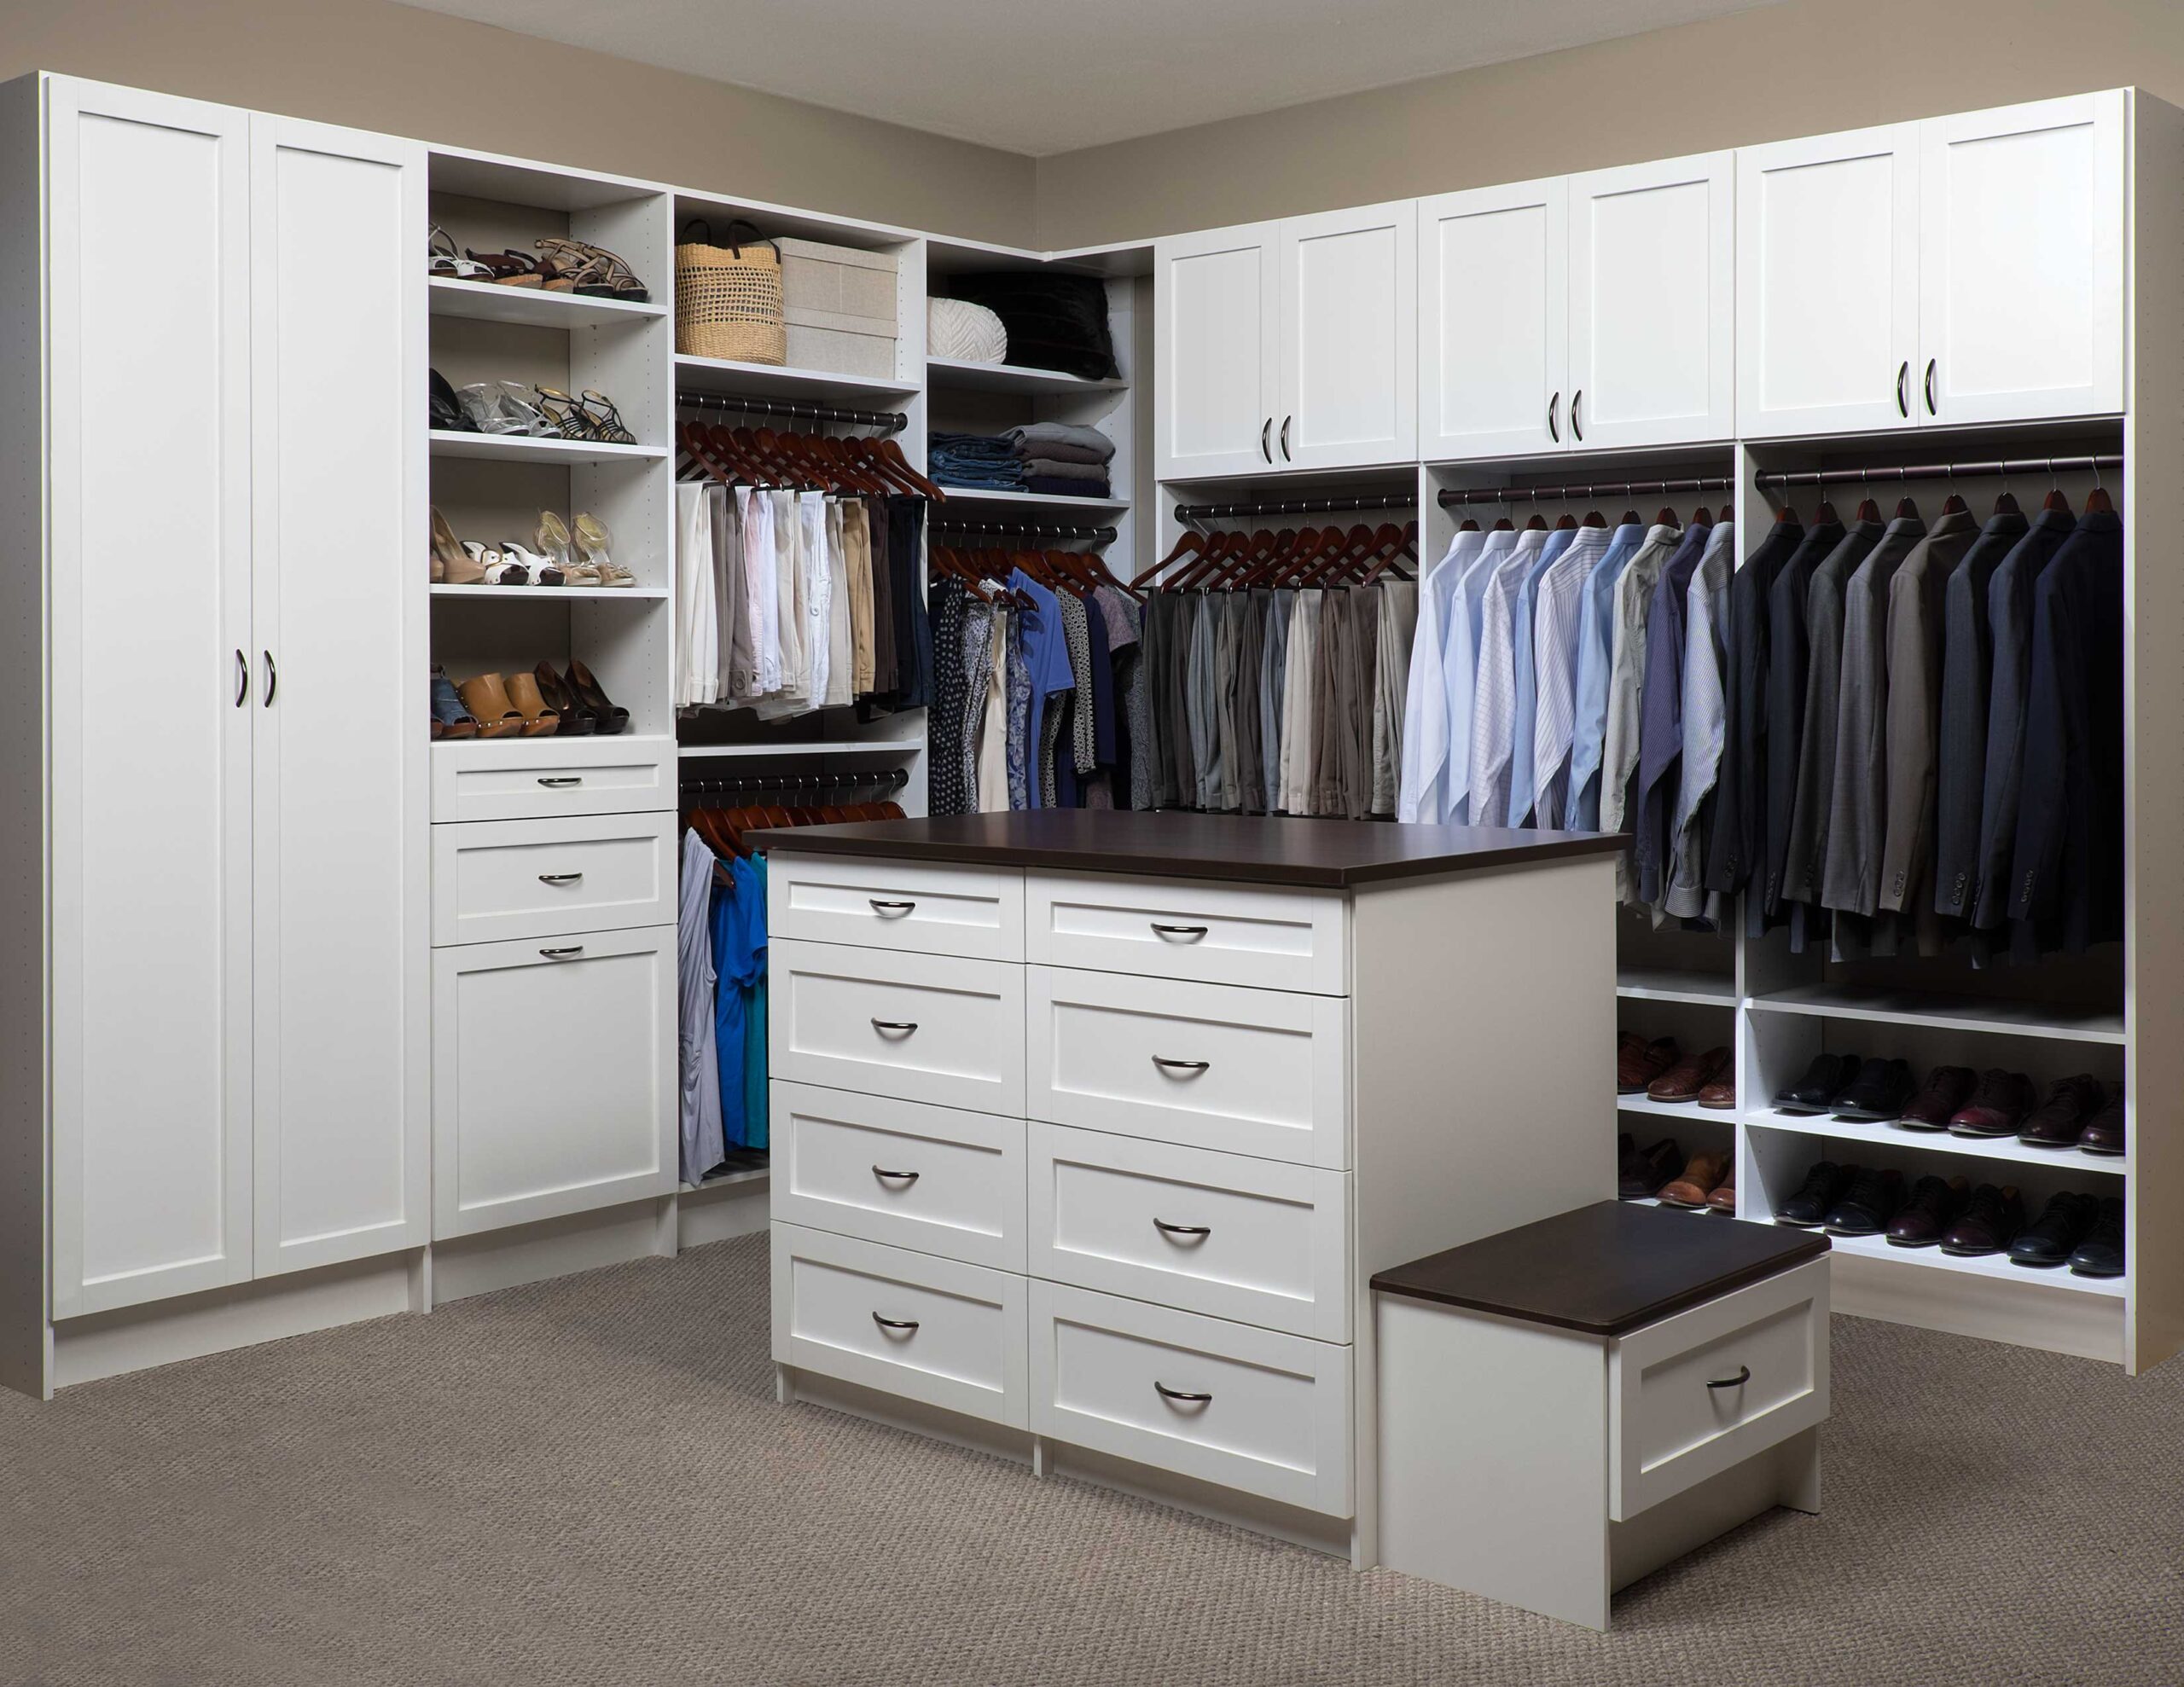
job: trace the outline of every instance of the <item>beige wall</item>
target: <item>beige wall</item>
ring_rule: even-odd
[[[1031,159],[376,0],[0,0],[0,79],[41,69],[457,145],[477,148],[1003,243],[1030,244],[1035,226]]]
[[[1397,199],[2132,84],[2184,105],[2184,0],[1785,0],[1783,3],[1694,25],[1046,159],[1038,164],[1040,245],[1054,247],[1105,242]]]

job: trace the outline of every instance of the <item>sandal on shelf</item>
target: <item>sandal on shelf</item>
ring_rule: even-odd
[[[510,250],[495,253],[481,253],[471,249],[468,253],[468,257],[488,271],[491,281],[498,285],[534,288],[541,287],[544,279],[537,263],[526,254]]]
[[[524,586],[529,583],[529,571],[521,563],[508,556],[498,548],[473,541],[464,542],[464,549],[481,569],[483,583],[491,586]]]
[[[603,588],[631,588],[636,584],[635,574],[613,559],[610,554],[611,536],[602,521],[587,513],[579,513],[574,519],[573,541],[581,564],[595,570]]]
[[[531,675],[545,706],[555,710],[559,718],[562,735],[593,735],[597,732],[598,721],[578,704],[573,691],[548,662],[540,662]]]
[[[484,583],[485,571],[456,540],[444,516],[434,506],[430,511],[430,530],[431,578],[433,583],[468,586]]]
[[[579,660],[571,658],[567,680],[579,705],[595,716],[600,735],[618,735],[626,730],[630,718],[629,710],[613,704],[590,670]]]
[[[463,705],[454,686],[443,670],[436,666],[431,671],[430,708],[433,738],[456,740],[476,738],[480,724]]]
[[[590,430],[588,437],[595,442],[614,444],[635,444],[638,442],[634,433],[627,428],[613,401],[594,390],[584,389],[576,404]]]
[[[462,702],[479,722],[478,736],[487,740],[520,734],[526,724],[523,716],[514,707],[501,675],[495,673],[476,676],[462,683],[459,688]]]
[[[586,441],[594,439],[592,418],[578,401],[555,387],[534,386],[537,409],[545,416],[555,433],[566,439]]]
[[[505,690],[509,699],[526,722],[522,734],[526,737],[554,735],[561,725],[560,715],[547,706],[534,675],[519,672],[507,677]]]
[[[428,406],[430,427],[438,431],[468,432],[479,431],[476,422],[466,413],[455,390],[436,369],[428,371]]]
[[[541,510],[535,536],[539,549],[550,557],[563,576],[563,583],[571,587],[597,587],[603,583],[597,568],[578,559],[569,530],[556,512]]]
[[[549,236],[533,242],[537,248],[574,272],[574,291],[584,296],[607,298],[630,304],[650,303],[649,293],[625,261],[611,251],[586,242]]]
[[[464,414],[468,416],[475,431],[490,435],[549,438],[558,432],[554,421],[532,400],[523,384],[508,380],[470,384],[459,390],[456,395]]]
[[[563,571],[547,556],[512,540],[503,540],[500,548],[505,559],[523,567],[527,571],[531,584],[543,587],[559,587],[566,582]]]
[[[428,273],[431,277],[476,281],[490,281],[494,278],[489,265],[477,259],[475,254],[466,257],[459,253],[453,239],[439,225],[433,224],[428,233]]]

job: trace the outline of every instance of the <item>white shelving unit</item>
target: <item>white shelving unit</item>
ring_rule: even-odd
[[[599,297],[434,276],[427,281],[430,315],[559,329],[639,325],[667,316],[668,306],[656,302],[637,303]]]
[[[434,430],[429,435],[430,453],[434,458],[520,464],[593,464],[660,461],[667,455],[666,447],[659,445],[610,443],[550,437],[487,434]]]
[[[1092,379],[1035,367],[953,359],[928,358],[927,385],[938,391],[988,392],[1072,397],[1091,393],[1125,390],[1130,383],[1121,379]]]

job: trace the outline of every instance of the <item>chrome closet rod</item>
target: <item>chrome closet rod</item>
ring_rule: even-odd
[[[2030,478],[2047,473],[2097,472],[2123,468],[2125,460],[2120,453],[2091,455],[2041,457],[1972,462],[1834,467],[1807,471],[1763,471],[1755,475],[1755,485],[1764,490],[1958,478]]]
[[[984,521],[966,518],[934,519],[928,523],[928,534],[938,538],[979,536],[1045,537],[1088,541],[1098,545],[1113,543],[1118,537],[1118,530],[1112,526],[1059,526],[1042,524]]]
[[[1617,494],[1630,497],[1731,490],[1734,483],[1725,476],[1646,481],[1608,481],[1592,484],[1550,486],[1516,486],[1441,490],[1438,497],[1442,507],[1513,503],[1519,501],[1563,501],[1596,499]]]
[[[1176,519],[1189,525],[1202,520],[1279,515],[1392,509],[1413,506],[1415,499],[1407,491],[1387,496],[1339,498],[1310,498],[1225,504],[1181,505],[1174,511]]]
[[[748,415],[774,415],[832,422],[882,430],[883,436],[901,432],[909,424],[904,413],[874,411],[809,404],[787,400],[751,398],[678,391],[675,398],[678,409],[714,409]]]

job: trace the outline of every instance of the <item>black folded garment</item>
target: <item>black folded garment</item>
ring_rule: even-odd
[[[1096,277],[1048,272],[1008,272],[951,276],[948,286],[954,297],[985,306],[1001,317],[1008,334],[1008,362],[1022,366],[1047,368],[1097,380],[1119,376],[1110,332],[1105,284]]]
[[[1023,484],[1025,490],[1036,495],[1052,497],[1076,497],[1107,498],[1111,494],[1110,482],[1106,478],[1092,481],[1027,473]]]

